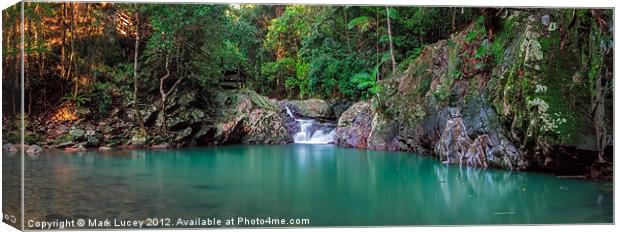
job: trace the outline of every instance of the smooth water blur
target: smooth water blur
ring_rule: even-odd
[[[349,149],[328,145],[291,144],[275,146],[230,146],[168,150],[67,153],[56,151],[26,158],[26,220],[59,217],[124,218],[166,217],[175,218],[214,217],[225,219],[232,217],[258,217],[309,218],[311,226],[350,226],[454,224],[567,223],[613,223],[612,187],[610,183],[563,179],[544,174],[462,167],[442,164],[433,159],[408,153]],[[19,156],[3,154],[4,171],[8,165],[18,164]]]

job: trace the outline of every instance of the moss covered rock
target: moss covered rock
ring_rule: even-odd
[[[391,149],[396,142],[398,149],[437,156],[446,162],[486,167],[491,166],[521,170],[525,169],[549,171],[568,174],[605,173],[604,171],[589,171],[593,163],[611,163],[609,152],[612,123],[609,105],[613,94],[609,91],[612,81],[608,78],[612,65],[604,65],[612,49],[604,46],[611,35],[604,22],[610,14],[601,11],[550,9],[535,11],[514,9],[503,12],[499,29],[493,34],[488,34],[482,19],[474,22],[460,32],[424,48],[421,53],[393,77],[380,82],[381,87],[368,113],[355,113],[364,116],[363,123],[352,123],[351,114],[343,113],[338,128],[340,132],[337,144],[345,146],[369,147],[377,149]],[[350,142],[351,138],[365,138],[366,145]],[[549,15],[549,24],[544,26],[540,20],[542,14]],[[368,128],[372,132],[367,135],[351,128]],[[599,16],[598,22],[590,13]]]

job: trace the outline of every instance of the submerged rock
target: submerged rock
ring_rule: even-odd
[[[107,146],[102,146],[97,148],[99,149],[97,150],[102,151],[111,151],[112,149],[111,147]]]
[[[17,147],[10,143],[9,143],[2,145],[2,150],[5,152],[16,152],[18,151]]]
[[[160,144],[152,145],[151,148],[154,149],[166,149],[170,148],[170,145],[166,143],[162,144]]]
[[[71,141],[67,141],[69,142],[63,142],[52,147],[57,148],[63,148],[70,147],[75,145],[75,143]]]
[[[86,144],[82,143],[79,143],[72,147],[68,147],[64,148],[65,151],[72,152],[77,152],[86,151],[86,148],[83,146]]]
[[[29,145],[26,150],[26,153],[32,154],[39,153],[43,151],[43,148],[37,145]]]

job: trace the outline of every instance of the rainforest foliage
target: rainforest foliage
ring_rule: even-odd
[[[481,10],[466,8],[436,8],[361,6],[313,6],[149,4],[73,3],[50,3],[28,2],[25,6],[24,19],[26,116],[55,113],[59,117],[71,117],[57,112],[60,107],[85,107],[102,117],[122,97],[139,105],[154,101],[144,100],[156,95],[163,105],[169,93],[182,86],[199,87],[214,92],[221,88],[246,88],[274,98],[344,98],[352,100],[367,98],[377,91],[376,82],[390,76],[399,63],[415,58],[425,45],[446,37],[479,16]],[[20,35],[21,31],[20,8],[18,4],[3,11],[4,30],[3,35],[3,79],[5,115],[16,115],[19,111]]]

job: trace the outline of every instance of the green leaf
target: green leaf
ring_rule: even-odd
[[[398,19],[399,15],[398,10],[395,8],[387,7],[388,11],[387,9],[387,14],[390,19],[394,19],[394,20]]]
[[[348,28],[351,29],[352,29],[356,27],[362,32],[364,32],[370,29],[371,25],[372,27],[373,20],[371,17],[367,16],[362,16],[352,19],[348,24]]]

